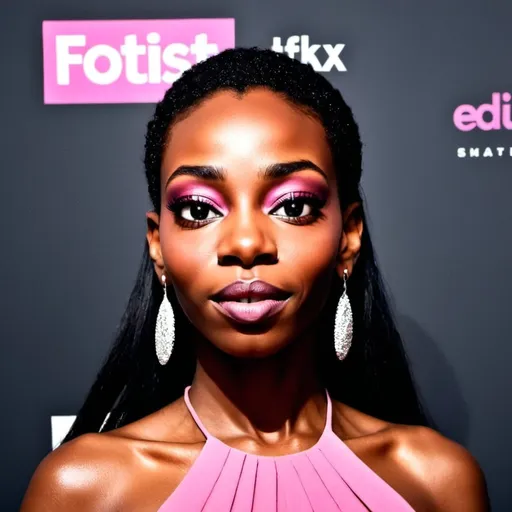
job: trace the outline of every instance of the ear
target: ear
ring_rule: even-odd
[[[146,236],[148,244],[149,253],[154,265],[155,272],[156,272],[160,282],[162,283],[162,276],[165,272],[164,264],[161,249],[159,229],[159,215],[154,211],[146,212],[147,226],[147,232]]]
[[[342,216],[343,220],[343,231],[338,254],[338,262],[336,266],[336,270],[341,279],[345,270],[346,268],[350,277],[360,253],[362,234],[364,228],[362,218],[360,214],[361,203],[356,202],[349,205],[344,211]]]

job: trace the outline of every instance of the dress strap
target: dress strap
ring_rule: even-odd
[[[197,426],[202,432],[206,439],[213,437],[206,428],[192,405],[190,401],[189,395],[189,391],[191,387],[190,385],[185,388],[184,393],[184,400],[187,407]],[[325,388],[326,399],[327,401],[327,406],[325,424],[324,431],[332,431],[332,402],[327,388]]]
[[[327,407],[325,425],[324,431],[327,431],[332,432],[332,401],[329,393],[327,389],[325,387],[325,391],[327,403]]]
[[[200,419],[197,413],[192,405],[190,401],[189,395],[189,391],[191,386],[190,385],[185,388],[184,393],[184,397],[185,403],[188,409],[196,424],[203,434],[207,440],[212,437]]]

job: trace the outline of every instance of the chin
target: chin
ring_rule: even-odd
[[[222,340],[209,340],[219,350],[235,358],[240,358],[261,359],[272,356],[279,352],[289,345],[290,338],[279,336],[271,336],[270,333],[261,334],[251,333],[233,333],[222,338]]]

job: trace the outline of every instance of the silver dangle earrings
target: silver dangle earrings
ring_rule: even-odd
[[[343,274],[344,290],[337,307],[335,320],[334,339],[334,344],[337,358],[341,361],[345,358],[350,348],[352,342],[353,328],[353,319],[352,310],[347,293],[348,270],[346,268]]]
[[[171,355],[173,349],[175,336],[174,313],[171,304],[168,300],[166,286],[166,278],[163,274],[162,279],[164,289],[164,293],[162,302],[159,309],[156,322],[155,337],[155,347],[158,360],[161,365],[165,365],[168,361]]]

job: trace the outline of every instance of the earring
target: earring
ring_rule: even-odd
[[[347,293],[348,270],[346,268],[343,274],[344,290],[337,307],[335,319],[334,340],[335,349],[337,358],[341,361],[345,358],[351,346],[353,333],[353,319],[352,310]]]
[[[165,365],[168,361],[171,355],[173,349],[175,336],[174,313],[171,304],[168,299],[166,288],[166,278],[163,274],[162,279],[164,290],[163,299],[158,312],[155,331],[155,345],[157,357],[161,365]]]

